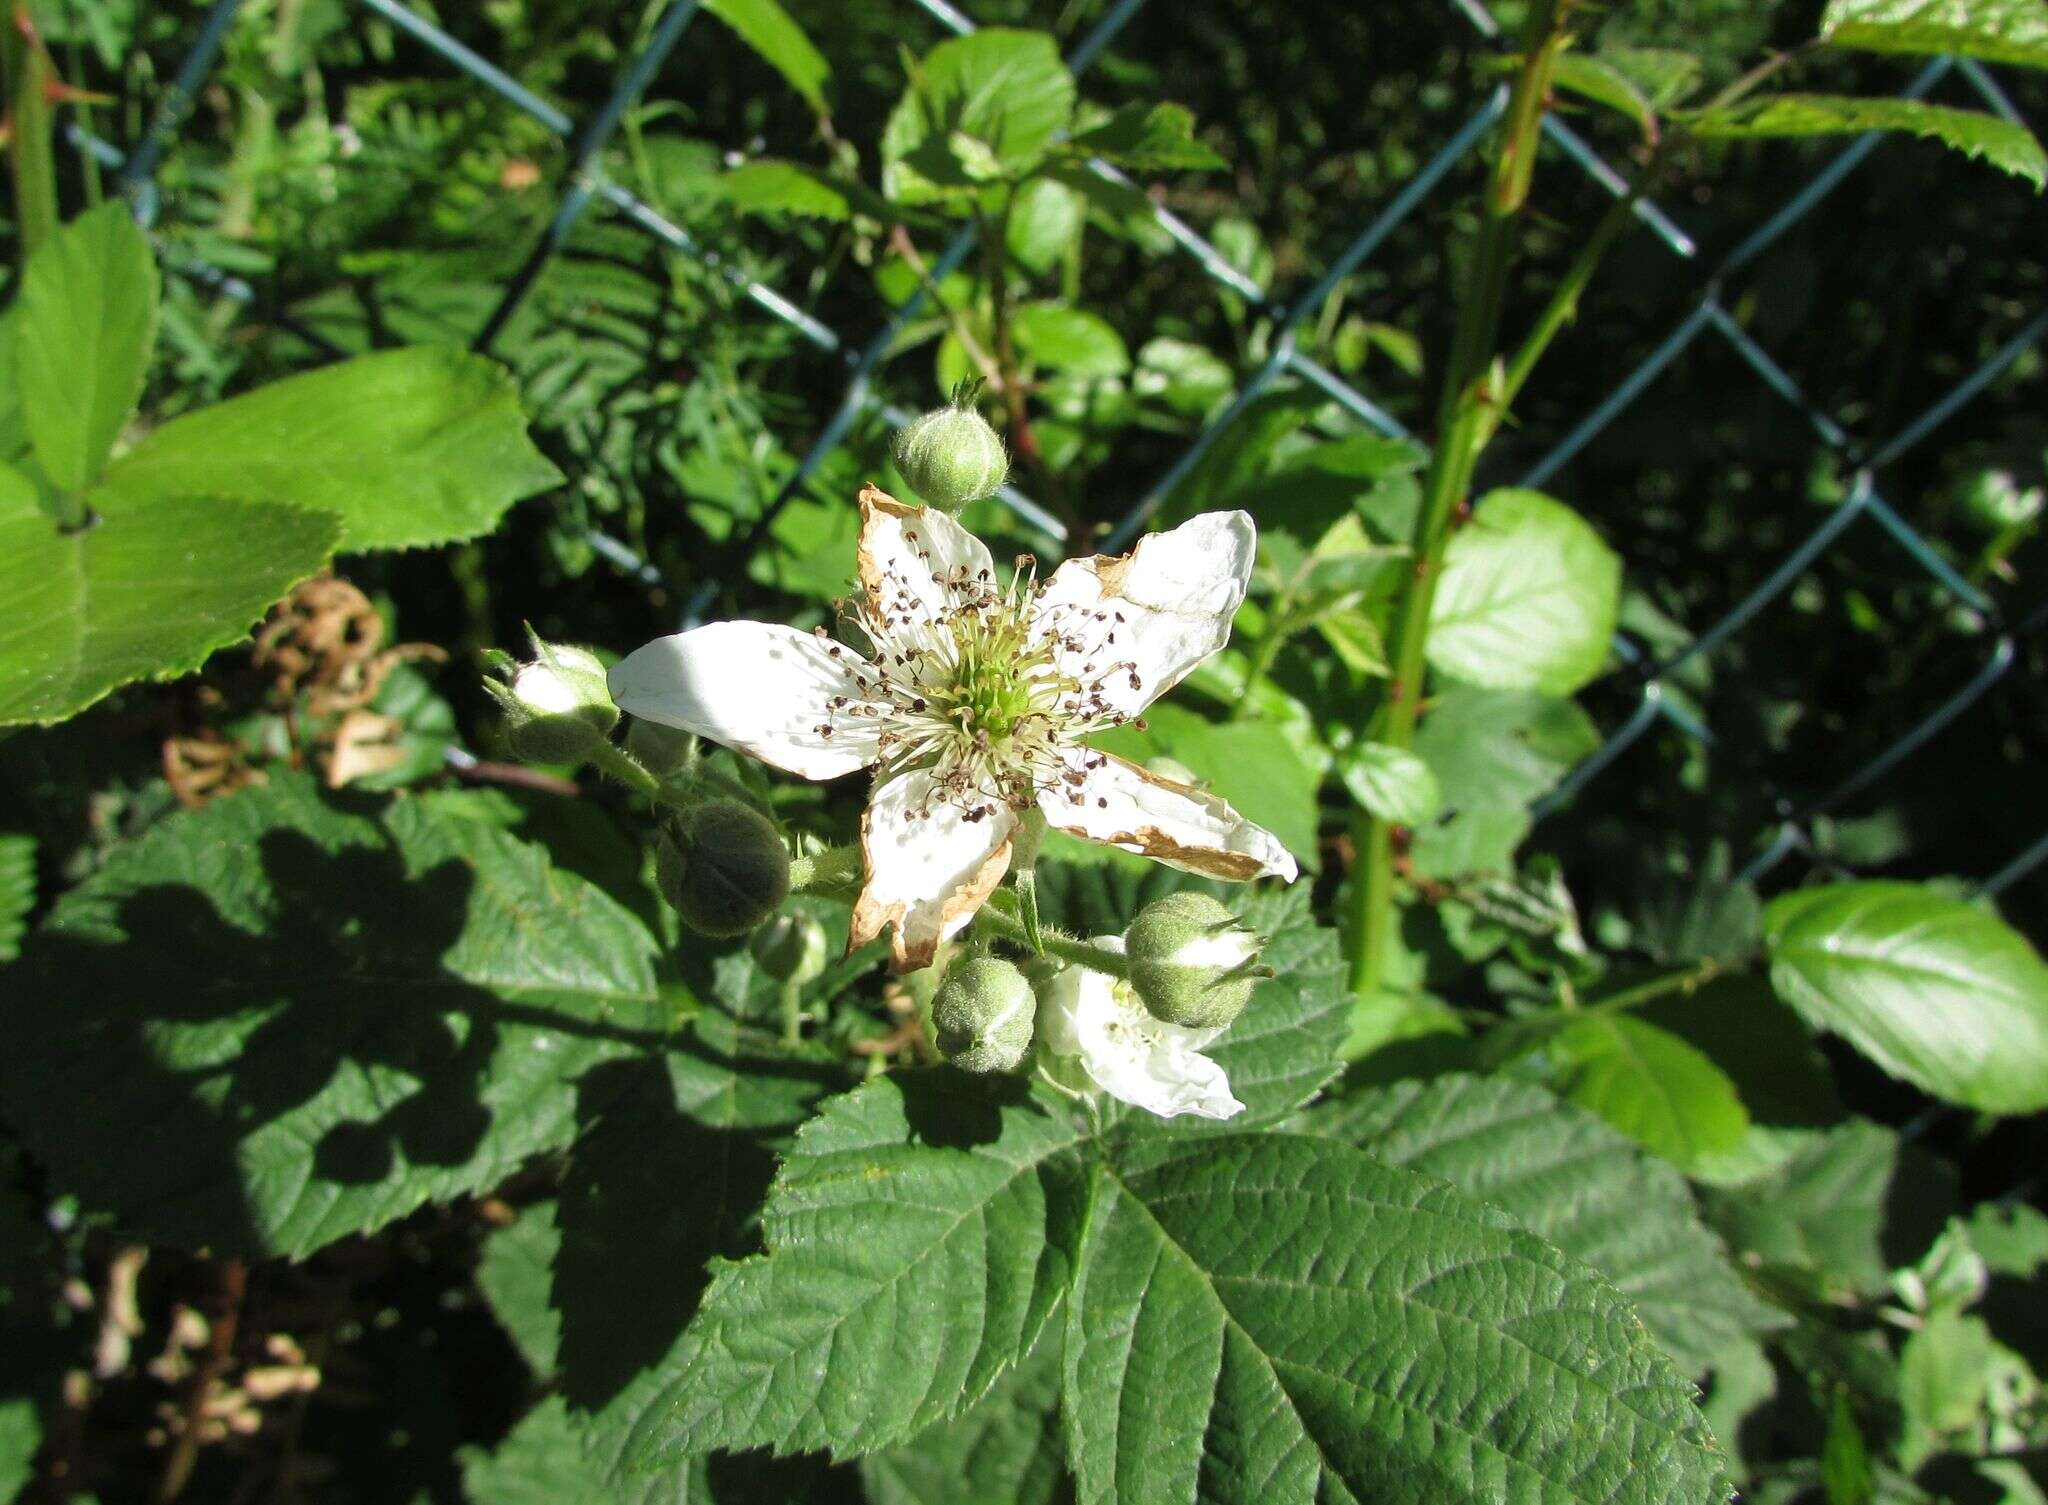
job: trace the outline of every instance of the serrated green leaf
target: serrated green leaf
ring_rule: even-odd
[[[1449,1499],[1513,1502],[1708,1502],[1726,1495],[1719,1456],[1684,1383],[1614,1290],[1585,1266],[1516,1228],[1505,1214],[1331,1141],[1273,1134],[1125,1145],[1101,1172],[1067,1318],[1064,1415],[1081,1502],[1251,1500],[1283,1505],[1333,1499],[1435,1505]]]
[[[1698,1376],[1728,1345],[1787,1323],[1783,1314],[1748,1291],[1718,1239],[1702,1223],[1681,1175],[1597,1118],[1528,1083],[1456,1074],[1343,1096],[1310,1109],[1291,1126],[1360,1147],[1382,1163],[1442,1178],[1470,1196],[1499,1207],[1529,1229],[1605,1274],[1640,1313],[1653,1336],[1686,1374]]]
[[[1514,855],[1534,824],[1526,810],[1480,808],[1456,811],[1441,823],[1414,831],[1409,854],[1415,877],[1452,884],[1474,878],[1503,876],[1513,873]]]
[[[485,1241],[476,1272],[477,1283],[491,1311],[537,1377],[544,1380],[554,1374],[559,1356],[561,1319],[549,1303],[552,1274],[561,1242],[556,1202],[546,1201],[521,1209],[514,1223],[494,1231]]]
[[[830,112],[825,90],[831,78],[830,66],[804,32],[776,0],[705,0],[704,9],[726,23],[759,55],[821,116]]]
[[[1703,1053],[1733,1082],[1750,1122],[1743,1141],[1731,1152],[1702,1157],[1689,1170],[1694,1178],[1722,1185],[1738,1184],[1776,1169],[1793,1151],[1798,1141],[1783,1130],[1829,1126],[1842,1121],[1845,1115],[1828,1066],[1799,1017],[1776,997],[1765,979],[1754,973],[1721,976],[1690,992],[1683,990],[1634,1011],[1635,1017],[1678,1036]]]
[[[9,605],[0,619],[0,725],[56,722],[76,714],[126,682],[174,677],[197,668],[215,650],[239,639],[287,589],[323,567],[340,535],[339,520],[330,514],[266,504],[187,496],[134,498],[95,492],[91,525],[66,534],[32,500],[0,483],[0,595]]]
[[[1024,357],[1055,371],[1078,377],[1101,378],[1119,376],[1130,369],[1130,356],[1121,335],[1100,316],[1058,302],[1035,302],[1016,309],[1011,330]]]
[[[0,834],[0,962],[12,961],[19,954],[19,944],[28,916],[34,905],[37,893],[34,838],[25,835]]]
[[[1411,752],[1382,743],[1361,742],[1340,760],[1339,769],[1346,787],[1363,808],[1380,819],[1403,826],[1418,826],[1433,819],[1442,806],[1440,785],[1428,764]]]
[[[1650,885],[1639,899],[1633,943],[1658,963],[1671,965],[1704,960],[1727,961],[1748,954],[1760,938],[1762,906],[1752,886],[1706,875],[1670,875]]]
[[[1575,703],[1530,692],[1488,690],[1457,685],[1437,698],[1421,718],[1412,749],[1430,765],[1439,781],[1446,807],[1455,810],[1521,810],[1553,789],[1571,767],[1599,746],[1600,736],[1590,719]]]
[[[1201,417],[1230,395],[1235,383],[1230,365],[1204,345],[1167,336],[1159,336],[1147,341],[1138,352],[1138,367],[1133,377],[1132,390],[1135,396],[1159,398],[1171,409],[1190,417]]]
[[[1992,114],[1902,98],[1867,98],[1798,94],[1783,94],[1744,102],[1689,118],[1688,129],[1699,138],[1729,140],[1857,134],[1872,130],[1899,131],[1936,140],[1972,158],[1981,159],[2040,188],[2048,181],[2048,156],[2027,127]]]
[[[0,1501],[12,1501],[34,1475],[33,1463],[42,1441],[42,1432],[37,1404],[30,1397],[0,1397]]]
[[[1618,46],[1602,46],[1596,55],[1601,62],[1628,80],[1654,110],[1663,110],[1677,103],[1688,94],[1702,71],[1702,60],[1692,53],[1673,48]]]
[[[1807,1273],[1824,1293],[1873,1293],[1885,1291],[1890,1269],[1917,1260],[1939,1232],[1955,1200],[1954,1181],[1939,1162],[1878,1125],[1859,1120],[1826,1131],[1790,1131],[1795,1147],[1783,1166],[1766,1177],[1731,1190],[1703,1193],[1703,1204],[1732,1246],[1784,1271]]]
[[[762,160],[742,165],[723,174],[718,181],[728,202],[742,213],[788,214],[834,221],[846,221],[856,212],[887,222],[901,217],[891,205],[858,182],[798,163]]]
[[[20,381],[16,370],[15,343],[16,307],[11,305],[0,316],[0,464],[13,465],[27,452],[29,442],[20,402]]]
[[[1029,270],[1042,273],[1050,268],[1066,251],[1085,221],[1086,205],[1080,195],[1064,184],[1043,176],[1032,178],[1019,188],[1012,202],[1006,230],[1007,246],[1012,257]]]
[[[1992,1273],[2031,1279],[2048,1263],[2048,1215],[2025,1203],[2003,1206],[1987,1203],[1973,1210],[1967,1222],[1968,1239]]]
[[[98,478],[114,442],[138,400],[156,332],[159,278],[149,246],[125,202],[109,202],[74,219],[37,250],[24,271],[15,319],[15,377],[19,381],[22,419],[39,465],[57,487],[80,494]]]
[[[661,1058],[609,1063],[593,1087],[608,1104],[596,1127],[578,1140],[565,1173],[558,1215],[563,1233],[550,1299],[561,1315],[563,1337],[559,1381],[582,1437],[588,1476],[600,1482],[612,1476],[639,1426],[687,1361],[686,1328],[702,1297],[714,1260],[751,1253],[759,1239],[753,1224],[773,1176],[775,1152],[821,1097],[847,1084],[838,1063],[803,1050],[791,1051],[776,1038],[707,1008]],[[636,1474],[620,1488],[628,1501],[672,1501],[705,1479],[701,1458]]]
[[[815,1505],[855,1497],[850,1487],[834,1491],[824,1487],[841,1481],[817,1459],[776,1460],[757,1455],[692,1459],[673,1473],[616,1484],[592,1468],[585,1454],[584,1425],[561,1396],[549,1396],[533,1408],[492,1452],[470,1451],[462,1458],[464,1494],[470,1505]]]
[[[1899,1394],[1902,1434],[1899,1452],[1902,1466],[1912,1470],[1934,1452],[1967,1432],[1980,1418],[2003,1351],[1982,1319],[1951,1309],[1937,1309],[1904,1340],[1899,1357]]]
[[[409,548],[469,539],[490,531],[515,501],[560,483],[562,476],[529,441],[516,387],[501,366],[465,351],[421,346],[372,354],[290,378],[176,419],[156,430],[108,468],[106,493],[139,504],[174,495],[218,495],[274,502],[333,513],[343,521],[345,550]]]
[[[1821,1455],[1821,1473],[1828,1505],[1871,1505],[1875,1492],[1875,1480],[1867,1447],[1855,1418],[1846,1388],[1838,1388],[1834,1393]]]
[[[1452,538],[1432,606],[1427,658],[1436,671],[1474,686],[1569,695],[1596,676],[1606,663],[1619,609],[1621,562],[1587,523],[1567,506],[1533,490],[1500,489],[1482,499],[1469,522]]]
[[[1830,0],[1821,22],[1821,37],[1832,45],[1886,53],[1947,54],[2036,67],[2048,67],[2048,0]]]
[[[958,1419],[926,1430],[908,1443],[864,1458],[859,1466],[870,1505],[955,1505],[963,1500],[997,1502],[1003,1505],[1058,1505],[1072,1496],[1065,1468],[1059,1413],[1061,1372],[1058,1333],[1049,1330],[1023,1364],[1002,1379],[981,1403]]]
[[[1184,107],[1173,103],[1135,103],[1118,108],[1108,119],[1069,138],[1068,147],[1083,157],[1098,157],[1135,171],[1209,170],[1225,167],[1223,159],[1195,139],[1193,115]]]
[[[627,911],[585,881],[553,870],[542,850],[418,800],[324,795],[305,777],[273,774],[271,782],[162,821],[66,896],[23,950],[23,986],[7,990],[4,1028],[16,1046],[0,1065],[6,1108],[61,1189],[156,1241],[257,1255],[303,1256],[337,1238],[381,1227],[422,1204],[493,1186],[529,1156],[566,1145],[598,1107],[583,1083],[597,1065],[658,1044],[650,935]]]
[[[710,1262],[752,1251],[748,1230],[775,1173],[774,1146],[804,1121],[816,1101],[847,1083],[834,1062],[782,1047],[772,1036],[706,1010],[663,1057],[607,1063],[589,1084],[593,1097],[608,1104],[600,1123],[575,1144],[559,1207],[563,1244],[556,1262],[552,1301],[562,1315],[561,1384],[574,1407],[600,1416],[593,1442],[609,1449],[642,1413],[662,1374],[678,1365],[677,1349],[704,1292]]]
[[[1558,88],[1626,115],[1647,138],[1655,132],[1657,112],[1631,78],[1598,55],[1567,50],[1556,62],[1553,79]]]
[[[1051,35],[989,26],[970,35],[939,43],[918,63],[910,85],[890,115],[881,142],[884,194],[902,203],[930,202],[977,189],[950,146],[950,138],[960,134],[984,145],[999,168],[1015,178],[1034,166],[1071,118],[1076,88]]]
[[[2030,943],[1990,911],[1914,884],[1866,881],[1817,887],[1780,896],[1766,910],[1765,927],[1773,986],[1812,1026],[1839,1034],[1885,1070],[1943,1098],[1993,1113],[2026,1113],[2048,1107],[2048,969]]]
[[[1748,1128],[1748,1117],[1731,1081],[1712,1061],[1677,1036],[1625,1014],[1586,1017],[1567,1026],[1550,1040],[1550,1050],[1563,1075],[1563,1091],[1570,1100],[1592,1111],[1641,1144],[1684,1169],[1737,1148]]]
[[[765,1254],[719,1267],[684,1340],[675,1376],[645,1410],[626,1455],[632,1469],[658,1468],[715,1449],[829,1450],[842,1458],[897,1443],[977,1402],[1004,1372],[1028,1354],[1068,1278],[1081,1210],[1080,1130],[1013,1086],[934,1070],[887,1075],[829,1103],[799,1134],[762,1212]]]

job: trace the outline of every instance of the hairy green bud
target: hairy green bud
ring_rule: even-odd
[[[1125,954],[1129,959],[1131,983],[1146,1011],[1161,1021],[1191,1029],[1220,1030],[1232,1023],[1244,1009],[1257,980],[1258,940],[1219,900],[1199,892],[1181,891],[1148,904],[1133,921],[1125,934]]]
[[[785,913],[776,916],[756,931],[750,944],[751,954],[763,972],[779,981],[806,983],[822,974],[828,962],[828,940],[823,926],[811,914]]]
[[[1001,439],[974,408],[954,405],[928,412],[899,431],[895,448],[896,464],[907,482],[926,504],[949,513],[994,494],[1008,476],[1008,459]]]
[[[604,667],[592,652],[578,647],[550,644],[534,637],[535,660],[511,667],[509,684],[487,681],[486,685],[506,713],[505,739],[515,755],[526,762],[578,764],[595,755],[617,723],[620,714],[610,697]]]
[[[732,937],[747,934],[776,911],[789,894],[789,853],[778,832],[765,816],[745,804],[727,800],[694,806],[664,823],[656,841],[656,877],[661,893],[690,929],[711,937]]]
[[[965,956],[952,964],[932,1000],[931,1015],[937,1049],[946,1060],[963,1070],[983,1074],[1013,1071],[1020,1065],[1032,1039],[1037,1003],[1034,991],[1022,972],[1010,962],[990,956]]]

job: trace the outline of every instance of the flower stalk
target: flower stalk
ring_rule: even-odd
[[[1052,929],[1040,927],[1037,953],[1121,979],[1129,979],[1130,964],[1125,955],[1088,942],[1072,939]],[[1025,925],[992,904],[979,911],[976,923],[982,931],[1028,950],[1033,948]]]
[[[1416,564],[1396,612],[1392,675],[1374,737],[1403,750],[1412,742],[1419,709],[1431,612],[1444,557],[1483,448],[1497,427],[1510,395],[1508,369],[1495,356],[1517,221],[1526,203],[1556,63],[1571,40],[1567,22],[1577,0],[1541,0],[1530,13],[1526,39],[1500,135],[1493,173],[1482,203],[1482,222],[1444,374],[1434,446],[1412,541]],[[1353,888],[1351,983],[1361,997],[1375,992],[1381,979],[1394,906],[1395,828],[1389,821],[1362,815],[1359,826],[1360,875]],[[1551,322],[1544,343],[1561,328],[1569,313],[1567,302]],[[1536,354],[1516,357],[1525,379]]]

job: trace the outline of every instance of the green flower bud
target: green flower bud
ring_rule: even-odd
[[[664,897],[691,930],[712,937],[733,937],[748,933],[777,910],[789,893],[789,853],[774,825],[756,810],[734,801],[715,801],[689,808],[663,825],[656,846],[656,880]]]
[[[2048,499],[2041,485],[2025,486],[2010,468],[1986,465],[1965,472],[1956,483],[1956,497],[1966,518],[1985,533],[1996,534],[2031,522],[2040,516]]]
[[[769,976],[779,981],[806,983],[822,974],[828,962],[828,942],[824,928],[815,917],[800,913],[786,913],[776,916],[756,931],[750,944],[750,950],[758,966]]]
[[[1147,905],[1132,922],[1125,935],[1125,952],[1130,961],[1130,981],[1146,1011],[1163,1022],[1198,1030],[1223,1030],[1240,1015],[1260,974],[1255,969],[1259,941],[1219,900],[1199,892],[1181,891]]]
[[[953,963],[934,997],[930,1008],[936,1046],[945,1059],[962,1070],[980,1074],[1010,1072],[1020,1065],[1032,1039],[1037,1001],[1031,985],[1020,970],[1008,961],[988,956],[966,956]]]
[[[625,743],[627,751],[656,778],[666,779],[681,771],[688,763],[694,744],[693,733],[636,718],[629,721]]]
[[[511,667],[509,685],[487,680],[486,686],[506,712],[506,740],[516,756],[528,762],[578,764],[593,756],[608,738],[620,715],[610,696],[603,664],[587,649],[546,643],[536,637],[533,641],[536,660]]]
[[[1008,476],[1008,460],[1001,438],[972,407],[950,406],[926,413],[899,432],[895,449],[896,462],[907,483],[928,505],[949,513],[994,494]]]

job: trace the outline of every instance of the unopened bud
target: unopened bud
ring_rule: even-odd
[[[966,956],[953,963],[932,1000],[931,1013],[936,1046],[943,1057],[961,1070],[981,1074],[1008,1072],[1020,1065],[1032,1040],[1037,1001],[1032,987],[1021,971],[1008,961],[988,956]]]
[[[756,810],[735,801],[715,801],[690,808],[664,824],[656,843],[656,873],[659,890],[689,928],[710,937],[734,937],[751,931],[781,906],[789,891],[789,854],[773,824]]]
[[[909,485],[927,505],[949,513],[994,494],[1007,478],[1008,460],[1002,441],[987,422],[972,407],[953,405],[926,413],[899,432],[895,448],[896,464]]]
[[[823,926],[811,914],[785,913],[776,916],[756,931],[749,946],[756,963],[764,973],[777,980],[803,984],[823,974],[828,960],[828,940]]]
[[[1217,899],[1191,890],[1162,897],[1142,909],[1125,933],[1125,953],[1130,961],[1130,981],[1146,1011],[1161,1021],[1192,1029],[1221,1030],[1233,1022],[1245,1008],[1257,979],[1258,939]]]
[[[506,712],[506,739],[514,754],[526,762],[579,764],[594,755],[618,721],[619,713],[610,696],[602,663],[587,649],[547,643],[534,638],[535,660],[511,667],[509,685],[487,680],[485,685]]]

